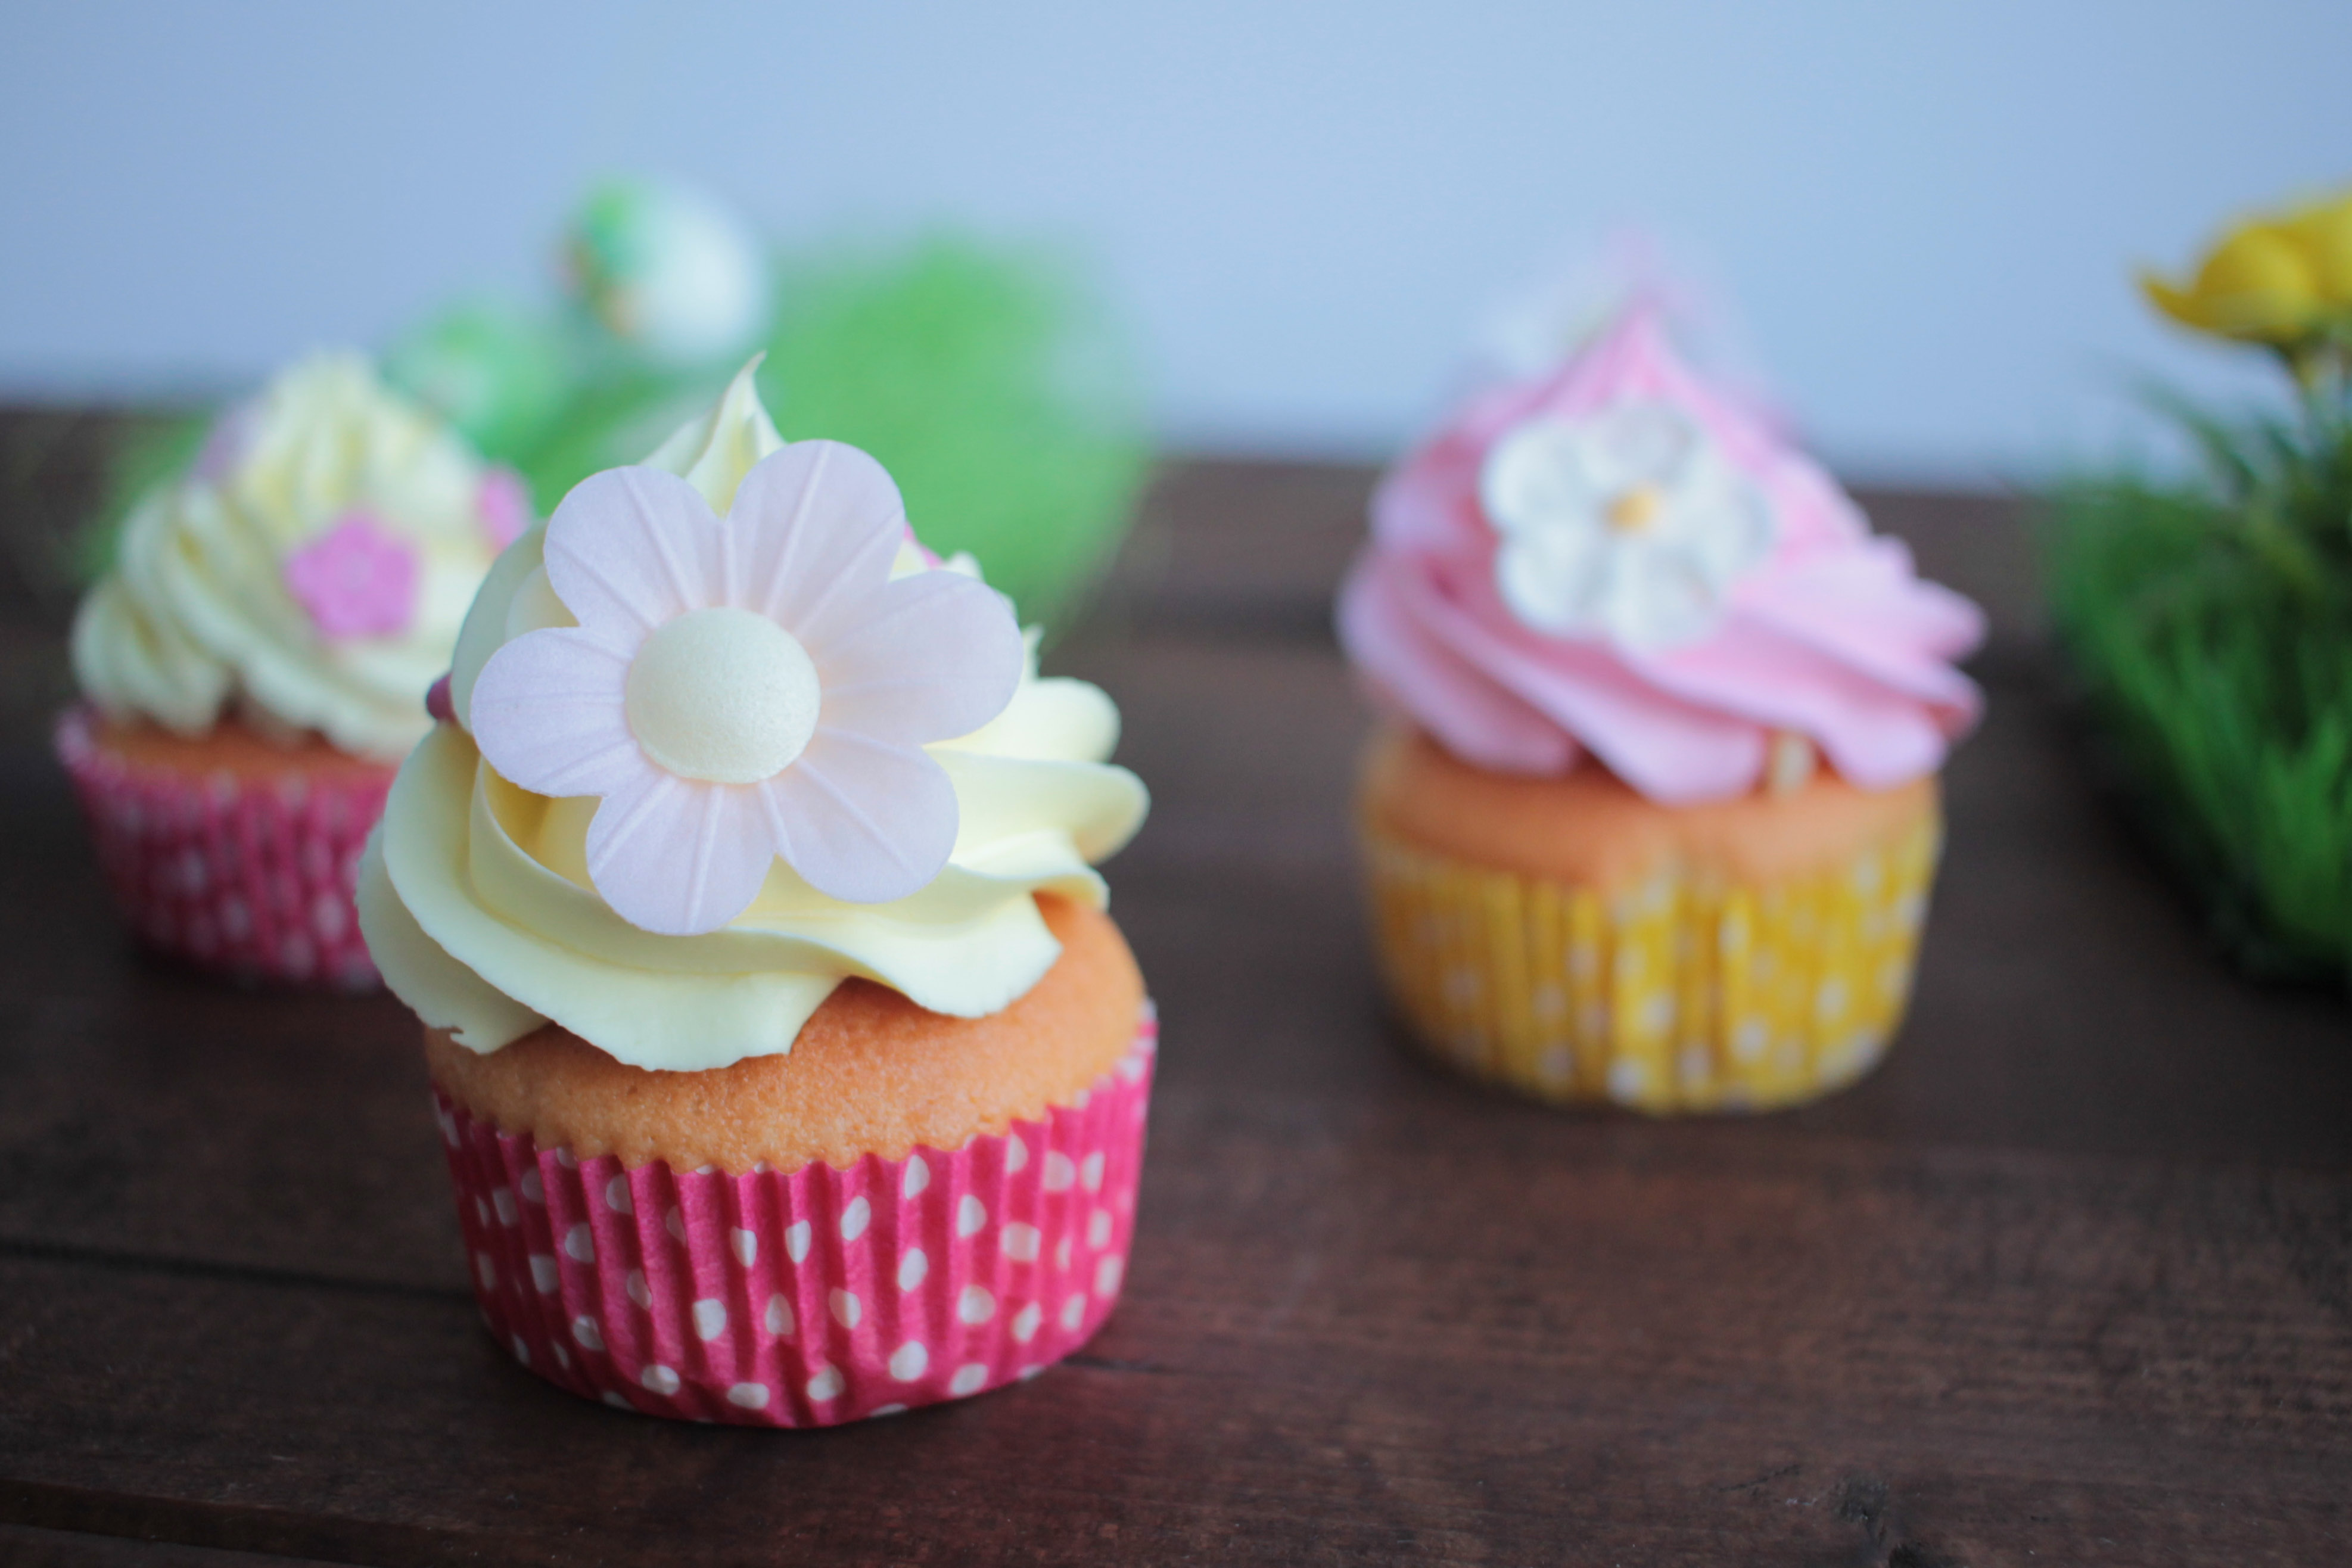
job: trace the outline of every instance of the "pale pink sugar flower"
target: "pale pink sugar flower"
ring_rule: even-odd
[[[1007,707],[1023,676],[1024,645],[1007,600],[979,582],[948,571],[890,576],[907,527],[898,490],[878,462],[853,447],[817,439],[786,445],[747,473],[723,521],[687,480],[648,467],[614,469],[586,479],[557,508],[544,532],[548,584],[579,625],[527,632],[489,658],[472,693],[469,720],[484,756],[507,779],[545,795],[602,797],[585,837],[586,869],[597,892],[628,921],[659,934],[696,934],[719,929],[750,906],[778,858],[822,894],[860,904],[901,899],[929,883],[946,864],[958,831],[958,801],[947,774],[921,747],[977,731]]]

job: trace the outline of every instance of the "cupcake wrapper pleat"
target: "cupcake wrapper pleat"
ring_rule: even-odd
[[[791,1173],[678,1171],[657,1160],[631,1171],[611,1155],[584,1158],[499,1131],[435,1094],[478,1302],[493,1334],[529,1370],[578,1394],[650,1415],[747,1425],[820,1427],[977,1394],[1034,1374],[1079,1348],[1105,1322],[1118,1298],[1133,1228],[1158,1025],[1148,1005],[1128,1054],[1073,1103],[948,1152],[924,1147],[898,1161],[869,1155],[845,1170],[816,1163]]]
[[[1377,945],[1391,992],[1412,1033],[1438,1057],[1472,1075],[1555,1103],[1611,1101],[1652,1113],[1773,1108],[1802,1101],[1852,1082],[1876,1063],[1905,1013],[1941,837],[1940,815],[1933,811],[1897,836],[1821,873],[1750,885],[1662,871],[1638,884],[1607,889],[1562,884],[1486,868],[1426,851],[1368,826],[1363,837]]]
[[[204,777],[132,765],[96,744],[92,711],[77,706],[59,719],[54,740],[87,818],[103,873],[126,921],[145,946],[199,967],[251,980],[366,991],[381,984],[359,930],[353,899],[359,858],[367,834],[380,816],[394,773],[251,781],[223,771]]]

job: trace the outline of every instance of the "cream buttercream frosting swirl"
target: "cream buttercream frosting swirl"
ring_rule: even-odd
[[[488,566],[526,520],[527,503],[513,475],[489,468],[432,414],[385,387],[362,355],[329,353],[297,363],[220,420],[189,472],[145,495],[126,521],[113,570],[83,599],[72,633],[72,660],[82,692],[111,719],[146,719],[181,735],[201,736],[234,710],[273,735],[314,731],[352,754],[396,762],[427,730],[423,694],[446,666],[469,602]]]
[[[1141,825],[1149,799],[1135,775],[1108,762],[1118,736],[1117,708],[1093,685],[1036,674],[1034,640],[1011,702],[977,731],[922,748],[951,782],[958,815],[947,865],[908,897],[860,904],[824,895],[778,858],[747,909],[715,931],[665,935],[629,922],[597,892],[587,860],[596,798],[533,795],[485,762],[472,730],[475,690],[494,654],[532,632],[577,623],[549,581],[543,525],[520,538],[491,568],[457,642],[447,713],[403,766],[362,866],[358,906],[371,949],[390,987],[425,1020],[478,1052],[490,1052],[551,1021],[632,1066],[696,1071],[789,1050],[804,1022],[844,979],[864,976],[940,1014],[974,1017],[1001,1010],[1041,980],[1061,953],[1034,901],[1045,891],[1106,905],[1108,890],[1093,866],[1118,850]],[[644,465],[681,478],[722,516],[749,472],[785,447],[758,399],[748,366],[713,410],[675,434]],[[976,569],[961,560],[940,567],[909,540],[891,574]]]

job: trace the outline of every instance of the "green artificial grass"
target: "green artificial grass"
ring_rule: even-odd
[[[919,536],[940,554],[971,552],[992,584],[1013,598],[1024,621],[1066,626],[1125,530],[1148,468],[1134,374],[1082,289],[1046,260],[939,236],[896,252],[843,251],[782,263],[775,328],[760,379],[762,396],[787,440],[823,436],[868,450],[896,479]]]
[[[2304,421],[2262,420],[2231,426],[2176,408],[2205,455],[2202,479],[2171,485],[2132,477],[2075,482],[2053,498],[2045,535],[2045,570],[2059,630],[2152,835],[2205,904],[2215,936],[2249,972],[2275,978],[2352,980],[2352,429],[2339,397],[2314,398]]]

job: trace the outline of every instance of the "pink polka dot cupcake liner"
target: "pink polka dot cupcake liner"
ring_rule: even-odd
[[[478,1301],[492,1333],[530,1371],[579,1395],[650,1415],[738,1425],[796,1427],[833,1426],[974,1394],[1034,1375],[1087,1342],[1118,1301],[1133,1228],[1158,1025],[1148,1006],[1129,1052],[1075,1102],[950,1152],[923,1146],[898,1161],[868,1155],[845,1170],[819,1163],[792,1173],[678,1171],[656,1160],[631,1171],[609,1155],[584,1158],[479,1122],[436,1090],[436,1100]]]
[[[101,869],[126,920],[144,946],[206,970],[259,982],[366,990],[381,984],[360,933],[353,900],[360,851],[382,810],[394,769],[252,781],[223,770],[203,775],[133,764],[98,745],[94,711],[76,706],[58,720],[54,742],[89,822]]]

